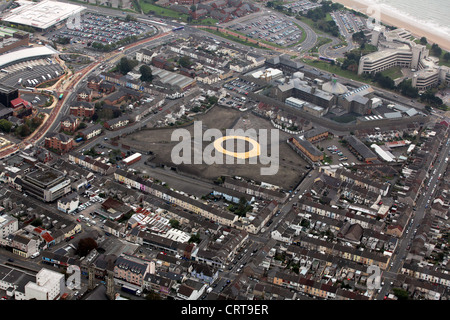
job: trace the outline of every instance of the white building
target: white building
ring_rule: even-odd
[[[25,296],[27,300],[33,299],[40,300],[54,300],[59,299],[65,290],[65,278],[64,274],[53,271],[46,269],[41,269],[36,276],[36,282],[30,282],[26,284],[25,289]]]
[[[66,213],[70,213],[77,209],[79,204],[79,198],[78,194],[75,192],[63,197],[58,200],[57,205],[58,210],[60,210]]]
[[[1,19],[11,23],[29,26],[42,30],[46,30],[56,25],[60,24],[69,19],[70,22],[75,25],[77,20],[80,15],[86,8],[83,6],[67,3],[63,3],[55,1],[44,0],[40,2],[28,1],[20,1],[20,6],[10,10],[10,12]]]
[[[0,239],[4,239],[10,235],[18,230],[18,221],[16,218],[4,215],[5,216],[0,216]]]

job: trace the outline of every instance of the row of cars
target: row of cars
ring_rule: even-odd
[[[102,42],[111,44],[131,36],[137,36],[150,31],[154,33],[156,32],[156,28],[140,22],[120,20],[107,16],[92,14],[86,14],[81,21],[79,27],[72,29],[64,28],[59,31],[60,32],[52,37],[56,38],[66,36],[72,38],[72,43],[76,43],[80,42],[84,45],[86,40]]]
[[[278,17],[275,15],[269,15],[271,16],[248,23],[244,25],[240,24],[233,26],[234,30],[246,33],[247,36],[251,38],[263,40],[275,43],[279,45],[289,45],[295,43],[302,35],[302,31],[292,22],[286,19]]]

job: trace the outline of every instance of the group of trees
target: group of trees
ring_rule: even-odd
[[[117,65],[117,69],[121,74],[125,75],[129,72],[133,70],[133,68],[137,66],[139,62],[137,60],[133,59],[129,59],[125,57],[121,58],[121,59]]]
[[[20,137],[24,137],[28,136],[32,133],[42,124],[43,120],[43,119],[37,116],[31,119],[27,119],[24,123],[16,128],[15,133],[16,135]]]
[[[435,95],[432,90],[427,90],[426,92],[422,93],[422,95],[420,97],[420,101],[427,104],[432,107],[436,107],[439,108],[443,106],[443,100],[440,98],[435,96]]]
[[[308,11],[305,16],[316,22],[316,21],[327,18],[326,17],[327,13],[339,10],[341,10],[344,6],[338,3],[334,3],[331,1],[322,1],[322,6]]]
[[[88,43],[88,47],[89,46],[97,51],[108,52],[115,49],[130,43],[136,42],[138,39],[138,37],[133,35],[134,36],[129,36],[122,39],[114,43],[108,44],[110,43],[105,43],[105,44],[96,41],[92,42],[92,44]]]
[[[361,56],[361,52],[357,52],[353,50],[345,54],[346,58],[345,58],[341,65],[341,69],[345,70],[349,70],[353,72],[357,72],[359,63]]]
[[[388,77],[379,72],[373,75],[366,75],[366,77],[371,79],[383,88],[400,92],[403,95],[412,98],[416,98],[419,96],[418,89],[412,86],[412,80],[408,80],[406,79],[397,85],[396,86],[394,80]]]
[[[117,71],[124,75],[133,70],[139,63],[137,60],[133,59],[129,59],[125,57],[123,57],[119,62],[116,67]],[[140,65],[139,71],[141,74],[140,80],[146,82],[151,82],[153,79],[152,71],[150,66],[146,65],[142,65],[141,67]]]
[[[10,133],[11,129],[12,129],[13,123],[5,119],[0,119],[0,130],[5,133]]]

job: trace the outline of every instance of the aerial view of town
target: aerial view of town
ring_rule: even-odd
[[[175,310],[177,314],[200,314],[213,316],[214,309],[197,309],[203,303],[212,307],[211,301],[253,301],[218,311],[228,314],[271,314],[264,300],[449,300],[450,294],[450,173],[447,169],[450,152],[450,46],[449,1],[432,0],[425,10],[423,1],[385,0],[43,0],[1,0],[0,9],[0,300],[172,300],[194,303],[187,308]],[[415,12],[432,11],[416,22],[408,20]],[[402,19],[402,5],[408,1],[411,11]]]

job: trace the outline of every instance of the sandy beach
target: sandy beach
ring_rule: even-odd
[[[393,13],[388,12],[385,10],[381,11],[380,19],[382,23],[400,28],[403,28],[411,32],[412,36],[419,37],[425,36],[429,43],[436,43],[443,49],[450,52],[450,37],[444,33],[440,34],[428,28],[419,24],[414,24],[414,21],[408,21],[406,18],[404,19]],[[361,12],[367,14],[367,5],[358,1],[352,0],[331,0],[341,4],[347,7]]]

